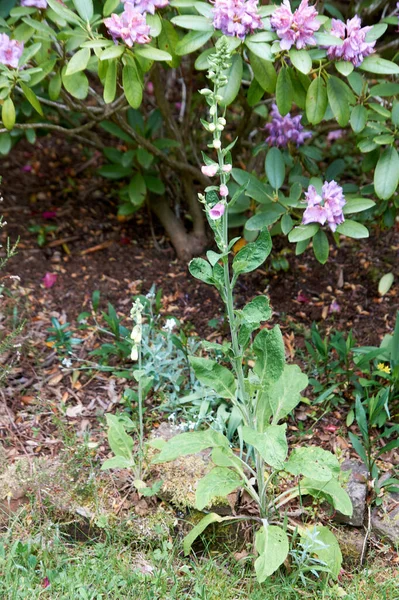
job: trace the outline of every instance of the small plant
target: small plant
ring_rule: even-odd
[[[28,231],[37,235],[37,243],[39,247],[44,247],[47,243],[49,234],[57,231],[59,226],[48,224],[33,224],[28,227]]]

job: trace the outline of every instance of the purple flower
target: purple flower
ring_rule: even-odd
[[[341,311],[341,307],[340,306],[336,300],[333,300],[330,305],[329,309],[329,313],[338,313]]]
[[[257,0],[215,0],[213,10],[213,24],[215,28],[221,30],[224,35],[231,36],[235,36],[242,39],[248,34],[255,30],[264,28],[261,19],[258,13],[258,4]]]
[[[39,9],[46,9],[47,7],[47,0],[21,0],[21,6],[26,7],[35,7]]]
[[[269,136],[265,139],[269,146],[274,146],[283,148],[287,147],[288,143],[294,143],[297,147],[304,144],[305,140],[312,137],[312,133],[304,130],[304,128],[301,122],[302,116],[300,115],[293,117],[289,113],[283,117],[279,113],[277,106],[273,103],[271,113],[272,119],[271,123],[267,123],[265,128]]]
[[[209,210],[209,215],[212,220],[216,220],[220,219],[223,215],[225,211],[225,205],[222,203],[218,203]]]
[[[158,9],[163,8],[169,5],[169,0],[122,0],[123,3],[132,5],[136,11],[143,14],[148,13],[154,15],[157,8]]]
[[[0,63],[6,66],[17,68],[20,59],[24,48],[24,43],[16,40],[11,40],[6,33],[2,33],[0,36]]]
[[[332,142],[330,141],[335,141],[342,138],[345,134],[345,130],[341,129],[337,129],[328,133],[327,137],[327,141]]]
[[[325,182],[322,188],[322,195],[318,194],[316,188],[311,184],[305,194],[308,205],[303,215],[302,223],[306,225],[317,222],[323,225],[327,222],[331,230],[335,232],[339,224],[343,223],[345,219],[342,210],[346,202],[342,188],[334,181],[329,182]]]
[[[134,43],[144,44],[150,41],[149,33],[151,27],[147,25],[145,15],[139,13],[131,4],[127,3],[123,12],[121,15],[113,14],[108,18],[104,19],[104,22],[115,42],[116,42],[116,38],[120,38],[125,42],[127,46],[132,47]]]
[[[361,28],[361,20],[358,15],[347,21],[346,25],[341,21],[336,19],[332,19],[332,25],[331,34],[345,41],[342,46],[332,46],[328,47],[327,52],[328,58],[333,59],[348,61],[352,63],[356,68],[360,65],[366,57],[374,52],[374,48],[376,41],[368,42],[365,41],[366,36],[371,27],[369,26]]]
[[[44,287],[48,289],[53,287],[55,284],[57,280],[58,275],[55,273],[46,272],[45,276],[42,279]]]
[[[320,28],[321,24],[316,18],[318,14],[316,10],[313,6],[308,6],[309,0],[302,0],[300,5],[297,10],[293,13],[292,12],[289,0],[284,0],[281,6],[276,9],[272,15],[270,20],[272,27],[276,30],[277,34],[280,39],[280,47],[284,50],[289,50],[294,44],[298,50],[307,47],[316,45],[316,41],[313,34]]]

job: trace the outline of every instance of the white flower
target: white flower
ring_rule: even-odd
[[[131,356],[130,357],[132,361],[137,361],[138,359],[138,346],[133,344],[131,352]]]
[[[134,344],[138,344],[141,342],[142,338],[142,328],[140,324],[134,326],[130,336]]]
[[[166,319],[163,329],[164,330],[170,333],[172,332],[176,325],[176,321],[172,318],[167,318],[169,319]]]
[[[66,368],[70,368],[72,366],[72,362],[70,358],[64,358],[62,361],[62,366],[63,364]]]

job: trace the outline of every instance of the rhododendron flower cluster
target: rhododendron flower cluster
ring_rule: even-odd
[[[11,40],[6,33],[2,33],[0,36],[0,63],[8,67],[17,68],[20,59],[24,48],[24,43],[16,40]]]
[[[374,52],[375,41],[367,42],[365,40],[367,34],[372,28],[369,26],[361,28],[361,20],[357,15],[355,17],[347,21],[346,25],[341,21],[336,19],[332,19],[332,23],[331,34],[345,41],[342,46],[330,46],[327,50],[327,54],[330,59],[337,59],[351,62],[356,68],[360,65],[366,57]]]
[[[150,27],[146,23],[146,19],[145,14],[140,13],[129,3],[127,3],[123,12],[121,15],[113,14],[108,18],[104,19],[104,22],[115,42],[117,38],[121,38],[125,42],[127,46],[132,47],[134,43],[144,44],[150,41],[149,32],[150,34]]]
[[[322,188],[322,195],[318,194],[316,188],[312,185],[309,186],[308,190],[305,194],[305,198],[308,204],[307,208],[304,212],[302,222],[303,224],[316,223],[323,225],[327,222],[331,230],[335,232],[339,224],[343,223],[345,219],[342,210],[346,203],[342,188],[334,181],[329,182],[325,182]]]
[[[47,0],[21,0],[21,6],[26,7],[34,7],[40,9],[46,9],[47,7]]]
[[[169,0],[121,0],[125,4],[129,4],[134,7],[135,10],[142,14],[149,13],[153,15],[155,14],[156,9],[164,8],[169,5]]]
[[[258,12],[258,4],[257,0],[215,0],[213,11],[213,24],[215,28],[221,30],[224,35],[231,36],[235,36],[241,39],[255,30],[263,28],[262,22]]]
[[[303,126],[301,123],[302,115],[291,117],[290,113],[282,117],[276,105],[273,103],[271,112],[272,120],[265,128],[269,135],[266,139],[267,145],[283,148],[287,147],[288,143],[293,143],[297,146],[304,144],[305,140],[312,137],[312,133],[304,130]]]
[[[318,14],[314,7],[308,5],[309,0],[302,0],[298,8],[293,14],[289,0],[284,0],[281,6],[276,9],[272,15],[270,20],[272,27],[276,30],[277,34],[280,39],[280,47],[284,50],[289,50],[294,44],[297,49],[302,49],[308,46],[313,46],[317,44],[313,34],[320,28],[321,24],[316,18]]]

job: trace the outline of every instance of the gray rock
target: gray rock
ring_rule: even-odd
[[[359,461],[348,459],[343,462],[342,466],[342,470],[346,472],[350,471],[349,477],[347,482],[345,488],[352,502],[353,508],[353,515],[349,517],[341,513],[337,512],[335,520],[340,523],[344,523],[356,527],[361,527],[364,522],[364,517],[366,505],[367,485],[367,469],[365,465]]]
[[[371,523],[374,531],[380,537],[386,538],[395,545],[399,545],[399,493],[387,493],[384,497],[382,506],[374,509],[372,513]]]

